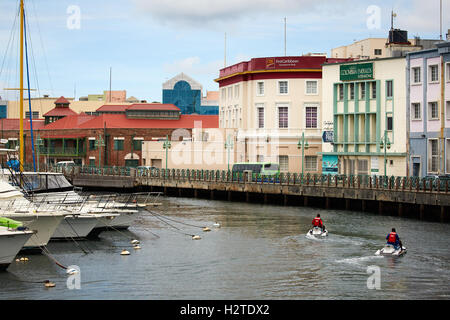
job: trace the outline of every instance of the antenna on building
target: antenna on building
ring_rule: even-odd
[[[286,16],[284,19],[284,53],[285,57],[287,55],[286,52]]]
[[[394,18],[398,16],[397,15],[392,9],[391,14],[391,30],[395,29],[394,28]]]
[[[110,83],[109,90],[110,88],[109,93],[109,102],[111,102],[112,90],[111,92],[112,84],[112,67],[110,67]]]
[[[442,24],[443,14],[443,9],[442,11],[443,7],[442,0],[440,0],[440,39],[442,42],[443,38]]]
[[[74,83],[74,101],[76,101],[76,83]]]
[[[224,38],[224,69],[226,66],[226,39],[227,41],[226,37],[226,33],[225,31]]]

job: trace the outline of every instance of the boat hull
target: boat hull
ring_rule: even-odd
[[[15,258],[16,256],[33,234],[33,232],[27,231],[7,231],[0,233],[0,271],[6,270],[10,264]]]
[[[30,230],[35,232],[23,246],[23,250],[32,249],[38,249],[48,244],[49,241],[62,221],[65,215],[59,214],[32,214],[8,213],[2,215],[11,219],[22,222],[24,226]]]
[[[77,216],[66,216],[62,221],[51,238],[51,240],[62,240],[81,239],[85,239],[95,227],[99,221],[94,216],[84,215],[79,215]]]

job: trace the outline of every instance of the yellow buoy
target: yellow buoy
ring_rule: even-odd
[[[203,230],[205,232],[211,231],[211,229],[207,227],[204,227]]]
[[[126,250],[123,250],[121,253],[121,255],[130,255],[130,252]]]
[[[196,235],[192,236],[192,239],[195,240],[199,240],[202,238],[200,236]]]
[[[142,248],[138,245],[134,245],[133,249],[134,248],[136,250],[140,249]]]
[[[53,283],[48,280],[47,280],[44,282],[44,286],[47,288],[55,287],[55,283]]]

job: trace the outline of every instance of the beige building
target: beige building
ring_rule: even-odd
[[[385,175],[384,167],[385,145],[386,149],[386,175],[405,176],[407,173],[406,158],[407,160],[406,111],[406,61],[404,57],[367,60],[348,63],[327,64],[323,66],[323,106],[322,121],[329,126],[328,130],[333,131],[333,140],[328,143],[324,142],[322,149],[327,161],[337,163],[340,174],[378,175]]]
[[[321,65],[327,61],[326,55],[313,56],[255,58],[250,61],[242,62],[225,68],[220,71],[220,77],[215,81],[219,83],[220,98],[219,103],[219,128],[234,129],[233,142],[236,146],[235,162],[268,162],[279,163],[281,172],[292,172],[300,173],[303,165],[304,173],[321,173],[321,164],[322,132],[321,128],[322,106],[322,69]],[[304,158],[302,158],[302,150],[297,147],[302,140],[302,135],[309,148],[304,150]]]
[[[422,50],[432,48],[438,40],[420,39],[421,38],[408,39],[402,43],[396,42],[390,42],[388,38],[366,38],[368,39],[358,40],[351,44],[338,47],[331,50],[331,58],[352,58],[356,60],[371,59],[394,57],[403,56],[408,52]]]

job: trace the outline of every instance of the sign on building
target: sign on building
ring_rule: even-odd
[[[362,64],[340,65],[340,81],[364,80],[373,79],[373,63],[360,63]]]
[[[323,155],[322,158],[322,173],[325,174],[338,174],[338,156],[336,155]]]
[[[324,131],[322,136],[323,142],[331,142],[329,143],[333,142],[333,136],[334,138],[333,131]]]

